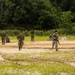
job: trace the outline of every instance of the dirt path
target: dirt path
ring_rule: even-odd
[[[51,49],[52,45],[52,42],[50,41],[45,41],[43,42],[25,42],[23,48],[23,49],[27,49],[25,48],[30,49]],[[75,41],[60,41],[59,48],[60,49],[75,49]],[[0,48],[18,48],[18,46],[17,42],[10,42],[12,43],[6,43],[5,45],[1,45],[0,43]]]
[[[3,59],[1,55],[3,53],[34,53],[47,52],[55,52],[55,49],[51,49],[52,43],[51,41],[46,41],[42,42],[25,42],[23,47],[21,51],[18,50],[18,47],[17,42],[5,43],[7,44],[3,45],[0,43],[0,61],[4,61],[4,57]],[[75,41],[60,41],[59,50],[60,51],[70,51],[75,50]],[[69,62],[71,63],[67,63],[73,66],[75,66],[75,62]]]
[[[23,47],[21,51],[18,50],[18,47],[17,42],[5,43],[7,44],[3,45],[0,43],[0,53],[4,53],[3,52],[7,53],[11,53],[22,52],[26,53],[37,52],[37,53],[40,52],[55,51],[55,49],[51,49],[52,43],[51,41],[45,41],[43,42],[25,42]],[[68,49],[68,51],[71,50],[75,50],[75,41],[60,41],[59,50],[60,51],[64,50],[62,51],[64,51]]]

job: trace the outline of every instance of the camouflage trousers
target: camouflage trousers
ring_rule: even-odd
[[[53,40],[52,44],[52,48],[56,47],[55,48],[57,52],[58,50],[58,41]]]
[[[23,41],[18,41],[18,46],[19,50],[21,50],[24,43]]]
[[[34,36],[31,36],[31,41],[34,41]]]
[[[2,38],[2,45],[5,45],[5,38]]]

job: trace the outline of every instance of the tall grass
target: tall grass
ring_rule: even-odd
[[[3,75],[75,75],[75,67],[70,65],[69,62],[74,61],[75,61],[75,54],[74,54],[75,52],[73,51],[67,52],[69,51],[64,51],[66,52],[46,52],[42,53],[44,52],[40,53],[26,53],[28,54],[22,53],[18,53],[12,54],[6,53],[8,54],[2,54],[2,57],[6,59],[3,63],[3,61],[0,62],[0,74]]]

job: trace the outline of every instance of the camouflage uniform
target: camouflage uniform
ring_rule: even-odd
[[[24,42],[24,37],[22,33],[21,33],[17,36],[18,42],[18,46],[20,51],[24,43],[23,40]]]
[[[58,51],[58,47],[59,39],[58,41],[59,36],[56,30],[55,32],[52,36],[52,40],[53,40],[52,44],[52,48],[54,48],[54,45],[57,52]]]
[[[49,35],[49,40],[52,40],[52,34]]]
[[[2,45],[5,45],[6,35],[4,31],[2,31],[1,36],[2,41]]]
[[[43,31],[41,29],[40,36],[43,36]]]
[[[31,30],[31,41],[34,41],[34,30]]]
[[[25,30],[24,32],[24,36],[27,36],[28,34],[28,30]]]
[[[9,39],[8,35],[6,35],[6,43],[9,43],[10,41],[10,37]]]

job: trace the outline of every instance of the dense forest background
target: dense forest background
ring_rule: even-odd
[[[63,30],[64,32],[67,31],[67,33],[71,33],[69,34],[75,33],[75,0],[0,0],[0,29],[23,29],[23,30],[27,29],[29,30],[35,28],[33,29],[40,30],[44,30],[59,29]]]

